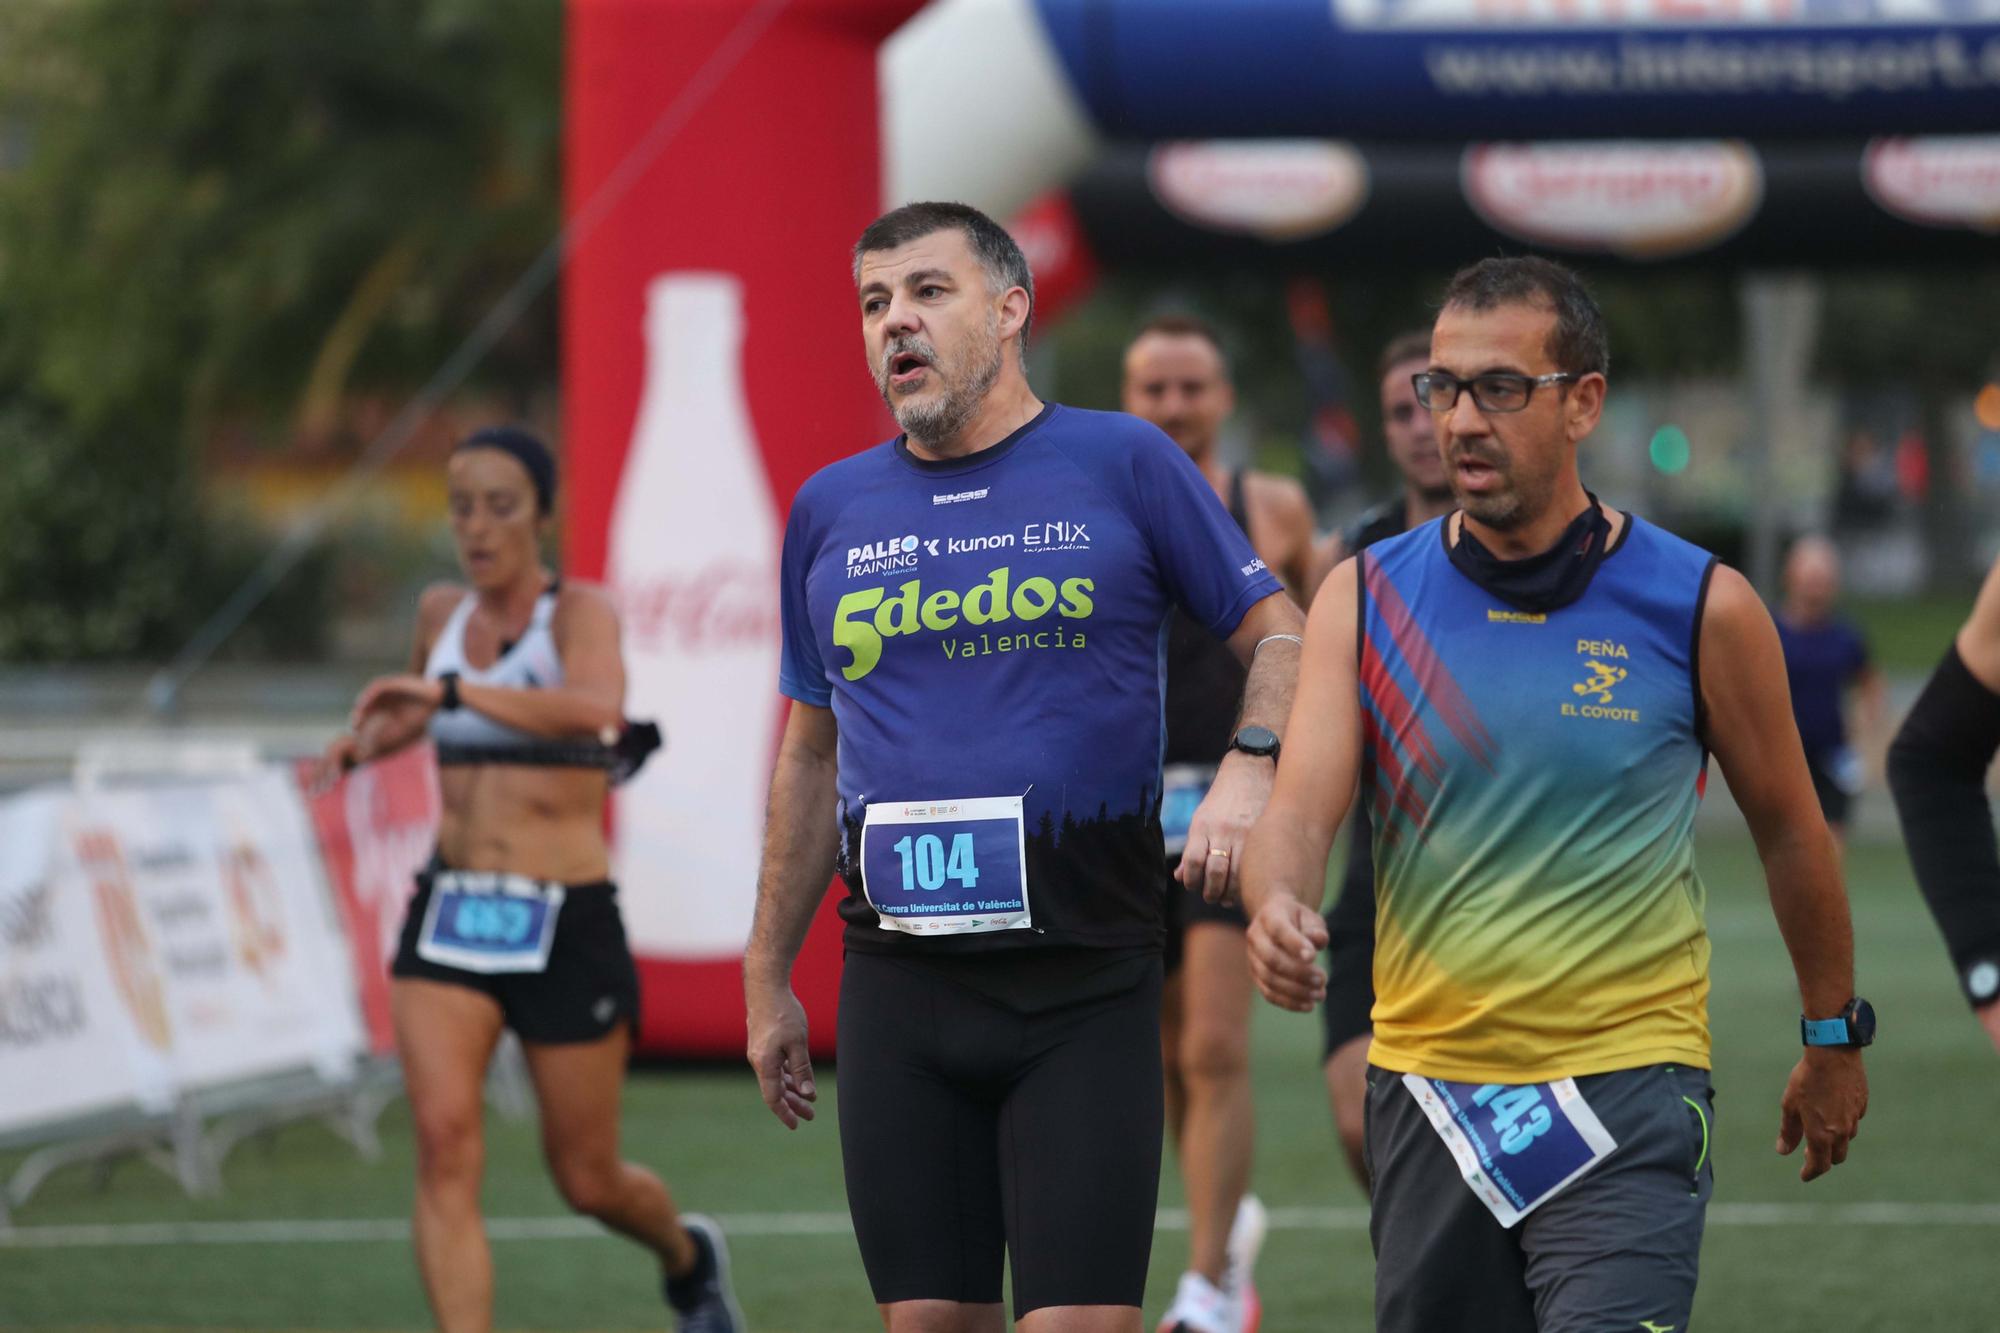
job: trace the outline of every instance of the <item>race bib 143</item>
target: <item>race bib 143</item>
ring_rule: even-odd
[[[1523,1085],[1463,1083],[1403,1074],[1404,1083],[1454,1157],[1468,1186],[1504,1227],[1511,1227],[1596,1165],[1617,1146],[1571,1079]]]

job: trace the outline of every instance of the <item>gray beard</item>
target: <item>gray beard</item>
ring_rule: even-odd
[[[1518,495],[1510,493],[1498,496],[1458,497],[1460,506],[1466,514],[1488,527],[1498,531],[1509,531],[1521,525],[1524,508]]]
[[[987,357],[973,364],[963,380],[948,384],[943,393],[926,402],[897,402],[890,397],[885,375],[878,381],[885,403],[907,436],[923,444],[937,443],[952,438],[969,423],[997,379],[1003,363],[1001,347],[996,336],[987,346]],[[933,367],[942,378],[942,368]]]

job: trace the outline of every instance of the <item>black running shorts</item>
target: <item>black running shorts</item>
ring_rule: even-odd
[[[539,973],[486,974],[432,962],[417,954],[418,937],[432,894],[431,869],[418,874],[391,970],[394,978],[433,981],[463,986],[490,995],[501,1008],[506,1025],[525,1042],[553,1044],[597,1041],[623,1023],[636,1023],[639,1010],[638,978],[617,905],[615,885],[607,881],[566,886],[547,966]]]
[[[1239,930],[1247,930],[1248,918],[1240,902],[1228,904],[1209,903],[1198,890],[1187,889],[1178,879],[1170,878],[1178,865],[1178,857],[1168,857],[1169,880],[1164,908],[1165,936],[1164,969],[1169,977],[1177,971],[1183,959],[1185,931],[1197,924],[1208,923],[1224,925]]]
[[[1840,782],[1829,765],[1809,759],[1809,773],[1825,819],[1829,826],[1837,831],[1843,829],[1850,820],[1853,804],[1853,796]]]
[[[1141,1305],[1155,1218],[1163,1126],[1159,962],[1149,955],[1121,973],[1118,989],[1027,1012],[966,979],[972,968],[1006,965],[1004,954],[922,959],[848,951],[838,1016],[838,1101],[846,1185],[855,1231],[875,1299],[883,1304],[922,1299],[986,1304],[1001,1301],[1003,1258],[1011,1259],[1015,1318],[1051,1305]]]

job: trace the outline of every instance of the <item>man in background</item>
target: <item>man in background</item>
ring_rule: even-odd
[[[1363,1151],[1363,1123],[1373,987],[1375,892],[1371,833],[1367,810],[1358,805],[1349,825],[1346,865],[1337,899],[1325,916],[1328,935],[1328,986],[1322,1011],[1325,1029],[1323,1071],[1337,1131],[1354,1177],[1367,1188]],[[1381,541],[1448,514],[1455,506],[1431,416],[1416,398],[1413,377],[1429,368],[1430,330],[1417,328],[1391,339],[1377,364],[1385,449],[1401,478],[1400,493],[1370,509],[1325,544],[1327,568]]]
[[[1260,1317],[1250,1272],[1263,1231],[1261,1206],[1247,1191],[1253,1152],[1254,1122],[1248,1059],[1248,1027],[1252,988],[1244,942],[1247,920],[1237,902],[1213,903],[1175,881],[1169,889],[1162,1037],[1167,1117],[1178,1148],[1190,1220],[1190,1257],[1173,1304],[1160,1326],[1164,1333],[1249,1333]],[[1312,513],[1302,487],[1294,480],[1224,464],[1218,440],[1235,402],[1227,359],[1214,329],[1187,315],[1154,318],[1140,330],[1124,354],[1123,409],[1163,429],[1193,460],[1263,561],[1301,604],[1310,598],[1314,562]],[[1165,786],[1161,815],[1169,864],[1177,863],[1185,847],[1188,818],[1203,798],[1235,734],[1246,671],[1227,645],[1178,608],[1172,614],[1167,652]]]
[[[1866,784],[1863,752],[1872,753],[1881,736],[1886,708],[1886,690],[1882,674],[1872,666],[1861,631],[1837,612],[1841,564],[1836,548],[1825,537],[1807,536],[1794,543],[1783,570],[1784,597],[1774,616],[1784,653],[1794,714],[1816,793],[1830,828],[1842,845],[1854,798]],[[1858,705],[1860,749],[1850,742],[1846,706],[1851,691]]]

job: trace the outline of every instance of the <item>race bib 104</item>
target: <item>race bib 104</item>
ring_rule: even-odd
[[[547,966],[565,890],[559,885],[543,883],[520,876],[490,872],[442,871],[432,877],[430,900],[417,942],[417,955],[429,962],[484,974],[542,972]]]
[[[991,797],[950,800],[870,803],[860,839],[864,893],[884,929],[917,935],[950,935],[1033,928],[1025,878],[1023,798]]]
[[[1590,1170],[1617,1146],[1570,1078],[1528,1085],[1464,1083],[1403,1074],[1404,1083],[1454,1157],[1468,1186],[1504,1227],[1511,1228],[1540,1205]]]

